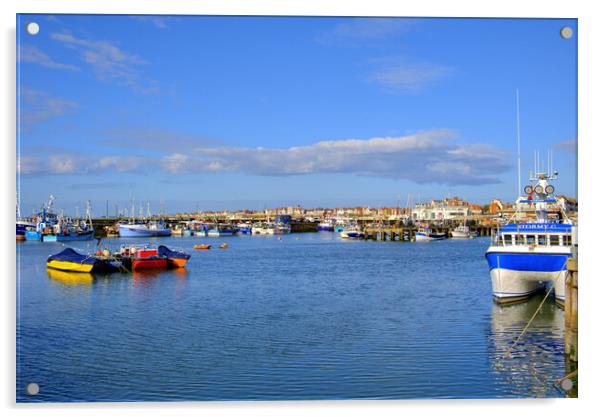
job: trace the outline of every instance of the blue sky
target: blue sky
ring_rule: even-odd
[[[556,188],[562,193],[576,196],[576,90],[577,52],[575,20],[346,18],[44,15],[20,15],[17,19],[18,45],[19,163],[22,212],[27,214],[54,193],[57,206],[71,213],[92,199],[95,214],[104,215],[108,199],[110,213],[129,205],[130,197],[147,202],[156,213],[161,200],[167,210],[260,208],[296,204],[308,206],[405,205],[409,193],[415,201],[456,195],[481,204],[495,197],[513,201],[517,195],[515,90],[520,92],[523,179],[533,164],[533,151],[538,148],[543,162],[552,148],[555,168],[561,173]],[[41,25],[37,36],[27,35],[24,25],[32,20]],[[569,40],[559,37],[562,26],[572,26],[575,36]]]

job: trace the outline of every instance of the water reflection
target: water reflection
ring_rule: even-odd
[[[544,296],[540,295],[534,297],[527,301],[513,305],[503,306],[494,303],[492,309],[491,332],[489,341],[491,369],[497,383],[503,385],[513,394],[520,396],[544,397],[554,393],[558,394],[554,382],[561,376],[564,369],[564,351],[563,338],[564,314],[562,310],[556,306],[551,299],[546,301],[526,332],[512,349],[511,353],[500,361],[519,336],[543,300]],[[552,369],[558,369],[557,373],[550,372],[550,363],[558,363]]]
[[[63,285],[68,286],[91,286],[94,280],[94,276],[90,273],[62,271],[50,268],[47,268],[48,277],[52,280]]]

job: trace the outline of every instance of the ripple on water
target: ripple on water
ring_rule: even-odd
[[[274,238],[243,236],[229,239],[229,250],[194,252],[185,271],[156,274],[115,274],[67,282],[52,276],[42,267],[46,257],[59,249],[56,244],[19,244],[22,262],[19,289],[17,400],[22,401],[148,401],[266,399],[408,398],[454,398],[558,396],[551,382],[563,374],[562,311],[548,302],[521,342],[499,368],[494,366],[521,331],[540,301],[536,300],[514,306],[502,307],[492,304],[488,268],[483,256],[489,239],[434,242],[428,244],[344,242],[327,233],[284,236],[282,242]],[[162,240],[165,244],[183,247],[191,251],[198,238],[175,237]],[[40,383],[40,395],[26,398],[21,388],[31,381]]]

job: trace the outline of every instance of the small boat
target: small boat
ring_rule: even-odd
[[[242,222],[244,223],[238,223],[236,226],[236,227],[240,233],[245,234],[251,234],[252,232],[252,228],[253,228],[252,224],[247,222]]]
[[[167,257],[168,265],[169,267],[180,268],[185,266],[191,255],[179,250],[173,250],[163,245],[159,245],[157,249],[158,249],[158,255]]]
[[[227,243],[223,243],[219,245],[220,250],[221,249],[224,249],[228,248],[228,244]]]
[[[452,238],[461,239],[466,239],[471,238],[471,234],[470,229],[466,224],[460,224],[460,225],[451,231]]]
[[[417,241],[425,241],[442,240],[446,238],[447,237],[445,233],[436,233],[431,230],[430,227],[419,227],[415,235],[416,242]]]
[[[211,245],[207,244],[201,244],[199,245],[195,245],[194,244],[193,249],[198,250],[207,250],[211,249]]]
[[[340,232],[340,237],[346,239],[356,239],[364,237],[364,234],[358,226],[355,225],[351,225],[346,227]]]
[[[119,252],[118,255],[123,262],[123,264],[128,270],[135,271],[145,269],[166,269],[168,266],[168,258],[164,255],[159,255],[158,248],[147,246],[123,246]]]
[[[319,231],[334,231],[334,224],[333,220],[326,220],[319,223],[317,229]]]
[[[84,255],[77,252],[71,248],[67,248],[62,251],[54,255],[49,256],[47,260],[47,267],[63,271],[88,273],[98,271],[104,271],[109,272],[117,270],[117,265],[110,262],[91,255]]]
[[[171,236],[172,230],[166,226],[164,222],[160,221],[151,221],[153,222],[139,223],[132,222],[119,224],[119,233],[120,237],[156,237]]]
[[[227,224],[220,224],[216,223],[213,227],[207,230],[206,236],[210,237],[234,236],[237,232],[237,229],[231,225]]]

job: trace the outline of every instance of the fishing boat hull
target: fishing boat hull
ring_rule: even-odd
[[[119,225],[119,233],[120,237],[137,237],[141,238],[152,237],[162,237],[171,236],[171,229],[167,228],[163,228],[153,229],[138,227],[134,227],[127,225]]]
[[[418,241],[429,241],[442,240],[446,238],[447,237],[443,234],[438,234],[440,233],[434,234],[428,234],[417,232],[415,235],[415,240]]]
[[[565,298],[566,260],[571,257],[570,251],[558,253],[538,251],[534,248],[525,247],[525,251],[513,252],[494,250],[489,250],[486,255],[489,266],[494,299],[500,303],[514,302],[525,299],[534,293],[544,288],[549,283],[554,287],[555,299],[562,304]]]
[[[344,239],[358,239],[362,237],[363,237],[363,233],[360,231],[343,231],[341,232],[340,233],[340,237]]]
[[[207,231],[207,236],[210,237],[219,237],[230,236],[234,236],[236,232],[232,230],[212,230],[214,229]]]
[[[94,231],[88,231],[88,232],[73,234],[59,235],[53,236],[56,238],[52,241],[60,241],[58,242],[67,241],[83,241],[90,240],[94,238]],[[48,241],[46,239],[53,235],[47,235],[43,237],[43,241]]]

